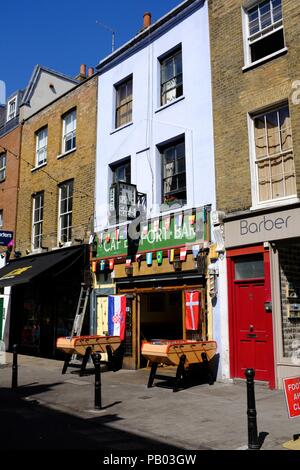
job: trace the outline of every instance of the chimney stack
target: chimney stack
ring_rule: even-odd
[[[94,73],[94,68],[93,67],[89,67],[88,70],[88,75],[86,76],[91,77]]]
[[[81,81],[85,80],[86,78],[86,66],[85,64],[81,64],[80,66],[80,70],[79,75],[75,77],[76,80]]]
[[[143,29],[144,29],[148,28],[151,24],[151,13],[149,12],[145,12],[143,16]]]

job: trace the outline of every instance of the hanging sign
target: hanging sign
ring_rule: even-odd
[[[0,246],[7,246],[12,242],[13,238],[13,232],[11,231],[4,231],[0,230]]]

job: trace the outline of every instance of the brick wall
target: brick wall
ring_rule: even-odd
[[[300,33],[299,6],[295,0],[283,0],[283,11],[285,40],[288,52],[250,70],[243,71],[244,58],[241,9],[244,2],[240,0],[208,0],[209,5],[212,72],[215,148],[216,186],[217,190],[217,209],[229,212],[246,209],[251,206],[251,188],[249,154],[249,143],[247,119],[247,113],[259,110],[283,100],[289,100],[293,135],[293,142],[298,194],[300,190],[300,134],[298,130],[300,126],[300,105],[293,104],[291,98],[293,90],[292,85],[293,81],[300,80],[300,63],[299,59],[300,49],[299,37]]]
[[[300,319],[292,319],[288,317],[289,307],[291,300],[288,299],[288,287],[290,283],[295,287],[298,295],[300,296],[300,273],[299,269],[300,261],[300,242],[290,243],[286,246],[278,246],[280,266],[281,292],[281,301],[282,323],[283,345],[283,353],[284,357],[291,357],[293,352],[292,344],[294,340],[298,340],[300,345]]]
[[[17,191],[19,167],[19,158],[21,127],[19,126],[3,136],[0,137],[0,154],[4,152],[3,147],[7,149],[6,156],[6,177],[4,181],[0,182],[0,210],[3,210],[3,217],[4,225],[2,229],[15,232],[16,226],[17,197],[18,191]]]
[[[25,249],[30,249],[31,241],[32,206],[32,196],[34,192],[44,191],[43,246],[50,248],[57,246],[58,212],[58,184],[69,179],[74,179],[73,210],[73,238],[83,238],[87,242],[92,229],[95,176],[96,128],[97,92],[97,77],[94,77],[74,89],[26,121],[23,126],[22,141],[22,158],[20,168],[20,184],[17,219],[17,234],[16,247],[24,254]],[[62,115],[74,107],[77,109],[76,150],[61,158],[56,157],[62,153],[61,147],[62,135]],[[31,171],[35,163],[35,149],[36,143],[35,132],[46,124],[48,129],[47,166]]]

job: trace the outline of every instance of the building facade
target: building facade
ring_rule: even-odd
[[[126,295],[127,306],[123,364],[127,367],[136,368],[146,365],[140,353],[142,341],[158,338],[176,339],[185,338],[209,339],[218,334],[213,315],[217,318],[219,298],[215,297],[217,253],[211,248],[210,213],[215,204],[214,168],[208,15],[206,2],[196,0],[184,2],[155,23],[151,24],[151,14],[144,14],[144,28],[133,39],[99,63],[96,183],[95,228],[92,263],[94,274],[94,293],[91,318],[92,332],[107,334],[110,330],[108,322],[108,295]],[[188,330],[186,318],[191,293],[195,298],[200,318],[199,323]]]
[[[300,358],[300,315],[299,250],[300,222],[299,213],[300,167],[300,136],[298,131],[300,118],[298,42],[299,32],[299,14],[294,0],[239,1],[209,0],[209,4],[212,74],[217,201],[220,219],[214,228],[225,241],[227,264],[227,273],[228,307],[224,306],[224,314],[229,323],[228,343],[230,362],[230,377],[243,377],[246,367],[253,367],[256,371],[256,379],[269,382],[271,387],[282,388],[282,377],[299,374]]]
[[[34,73],[32,80],[37,82],[28,87],[25,95],[24,108],[33,109],[34,113],[23,118],[22,129],[20,175],[15,252],[16,259],[10,262],[1,272],[0,282],[4,285],[12,284],[10,326],[10,346],[14,343],[19,343],[21,352],[51,357],[56,354],[55,346],[57,337],[70,334],[72,327],[82,283],[89,283],[89,237],[93,230],[94,190],[95,167],[97,78],[93,74],[93,70],[89,68],[89,76],[82,75],[83,81],[70,80],[66,91],[62,86],[60,96],[48,103],[43,102],[43,89],[52,94],[51,84],[57,91],[58,87],[52,75],[44,72]],[[29,99],[33,105],[28,106]]]
[[[19,180],[19,171],[21,136],[21,127],[19,123],[19,110],[23,92],[18,90],[7,99],[6,106],[0,107],[0,268],[3,267],[11,255],[13,239],[15,235],[16,227],[18,184]],[[10,288],[0,288],[0,340],[4,339],[5,324],[8,313]]]

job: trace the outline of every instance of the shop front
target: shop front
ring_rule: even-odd
[[[0,270],[0,286],[11,286],[10,315],[9,349],[11,349],[13,344],[18,344],[19,353],[44,357],[61,357],[56,349],[56,338],[62,336],[68,336],[71,332],[79,296],[81,285],[84,280],[89,264],[88,250],[86,246],[78,246],[57,250],[52,252],[28,256],[13,260]]]
[[[231,377],[245,378],[245,369],[251,367],[255,369],[255,378],[269,383],[270,388],[282,388],[282,378],[300,373],[300,208],[298,204],[284,208],[280,207],[270,210],[248,211],[238,215],[227,216],[224,220],[227,267],[229,314],[230,352],[230,371]]]
[[[134,369],[146,366],[147,362],[141,355],[141,342],[157,339],[208,339],[207,312],[207,283],[206,276],[209,259],[210,231],[210,206],[183,213],[176,213],[141,223],[139,238],[134,241],[130,238],[130,225],[117,226],[112,229],[96,234],[94,244],[94,255],[91,262],[94,275],[94,330],[101,334],[109,332],[110,316],[110,297],[126,296],[126,321],[123,344],[123,367]]]

